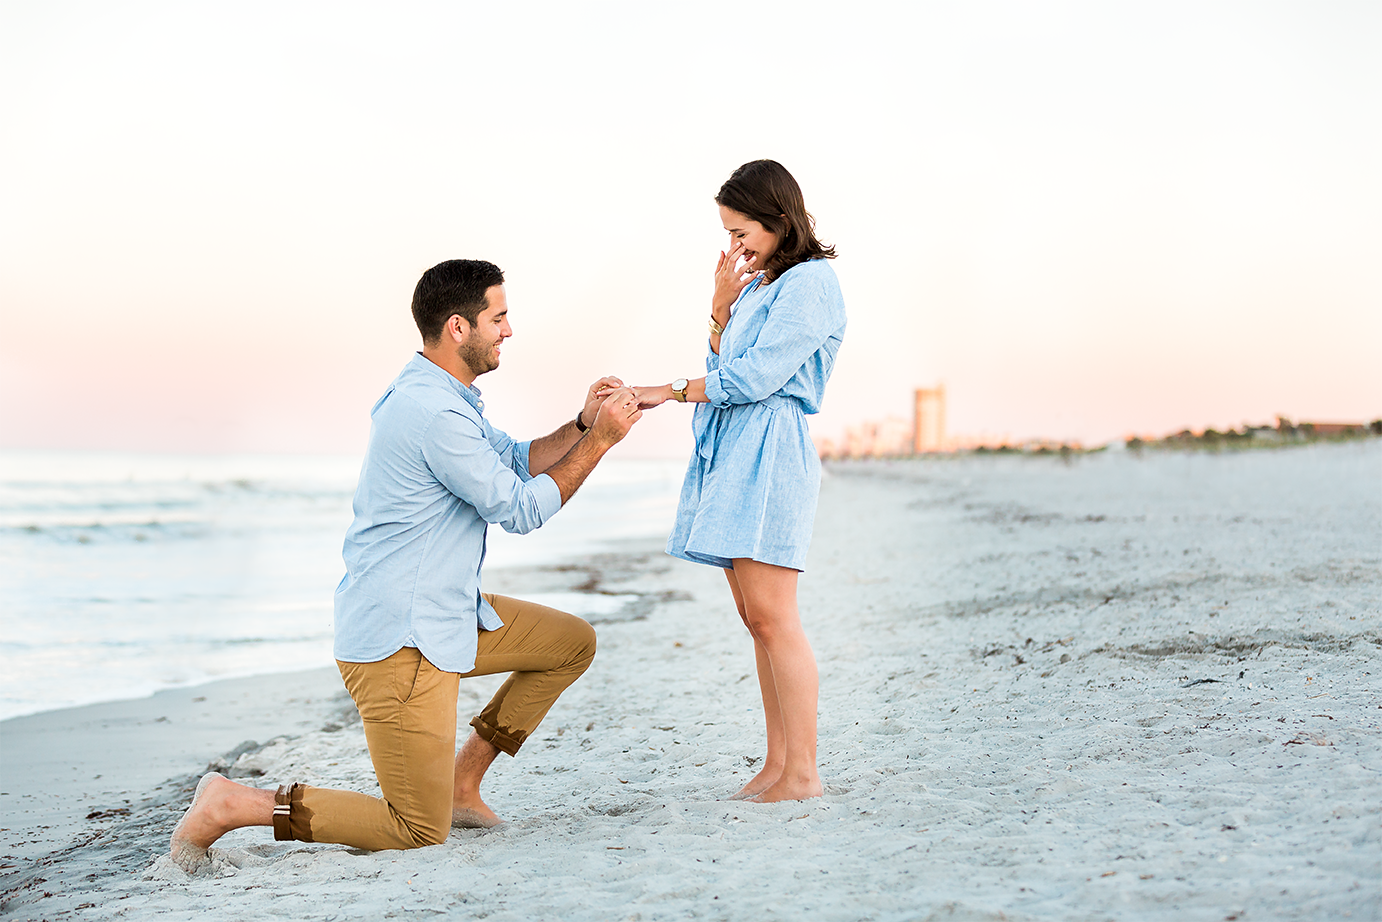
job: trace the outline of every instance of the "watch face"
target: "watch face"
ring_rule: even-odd
[[[672,381],[672,388],[676,391],[685,391],[688,385],[688,380],[684,378],[680,378]]]

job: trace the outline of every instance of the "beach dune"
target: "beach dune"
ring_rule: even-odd
[[[671,560],[643,541],[564,567],[495,572],[487,590],[615,592],[635,601],[599,625],[600,651],[592,669],[563,697],[517,759],[496,762],[486,800],[511,822],[491,830],[455,830],[445,844],[415,851],[368,853],[336,846],[273,842],[266,829],[237,830],[215,846],[208,871],[190,878],[166,858],[167,841],[202,767],[138,785],[106,780],[109,804],[84,799],[80,818],[53,809],[41,843],[12,805],[38,803],[39,774],[23,764],[74,765],[73,775],[104,773],[100,728],[58,711],[0,725],[5,752],[4,915],[27,918],[379,918],[416,912],[503,920],[712,919],[912,920],[1375,919],[1382,910],[1382,488],[1382,441],[1236,453],[1113,453],[1062,458],[968,457],[830,465],[824,480],[812,554],[799,596],[821,667],[820,763],[827,796],[807,802],[760,805],[724,801],[753,773],[762,734],[751,648],[718,571]],[[258,733],[226,719],[218,770],[263,787],[294,780],[377,792],[361,732],[327,673],[253,680],[255,700],[216,700],[215,708],[261,708],[281,682],[299,683],[301,725]],[[179,752],[174,724],[191,716],[159,697],[124,704],[146,722],[123,730],[155,753]],[[500,680],[462,682],[461,726]]]

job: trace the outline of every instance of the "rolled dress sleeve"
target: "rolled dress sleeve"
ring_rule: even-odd
[[[486,522],[499,525],[510,533],[525,534],[540,526],[560,509],[561,499],[558,487],[549,475],[530,476],[527,466],[529,443],[517,443],[504,433],[454,410],[437,413],[422,439],[422,455],[433,474],[452,493],[472,506]]]
[[[789,272],[778,280],[783,287],[771,305],[766,318],[751,347],[732,358],[708,360],[705,390],[708,402],[717,407],[758,402],[781,390],[826,341],[837,333],[843,322],[843,308],[817,274]]]

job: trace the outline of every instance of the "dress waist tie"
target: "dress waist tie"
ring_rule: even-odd
[[[753,404],[731,404],[726,407],[716,407],[708,403],[698,404],[693,415],[692,429],[698,453],[708,465],[713,459],[714,447],[722,420],[728,418],[734,411],[747,409],[751,407],[766,407],[775,410],[782,407],[794,408],[799,413],[805,414],[804,405],[797,397],[779,394],[773,394]]]

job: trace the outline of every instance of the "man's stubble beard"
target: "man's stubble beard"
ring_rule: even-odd
[[[469,370],[477,377],[498,367],[498,361],[492,358],[491,354],[494,344],[490,343],[483,348],[478,348],[475,339],[471,338],[462,345],[459,352],[459,357]]]

